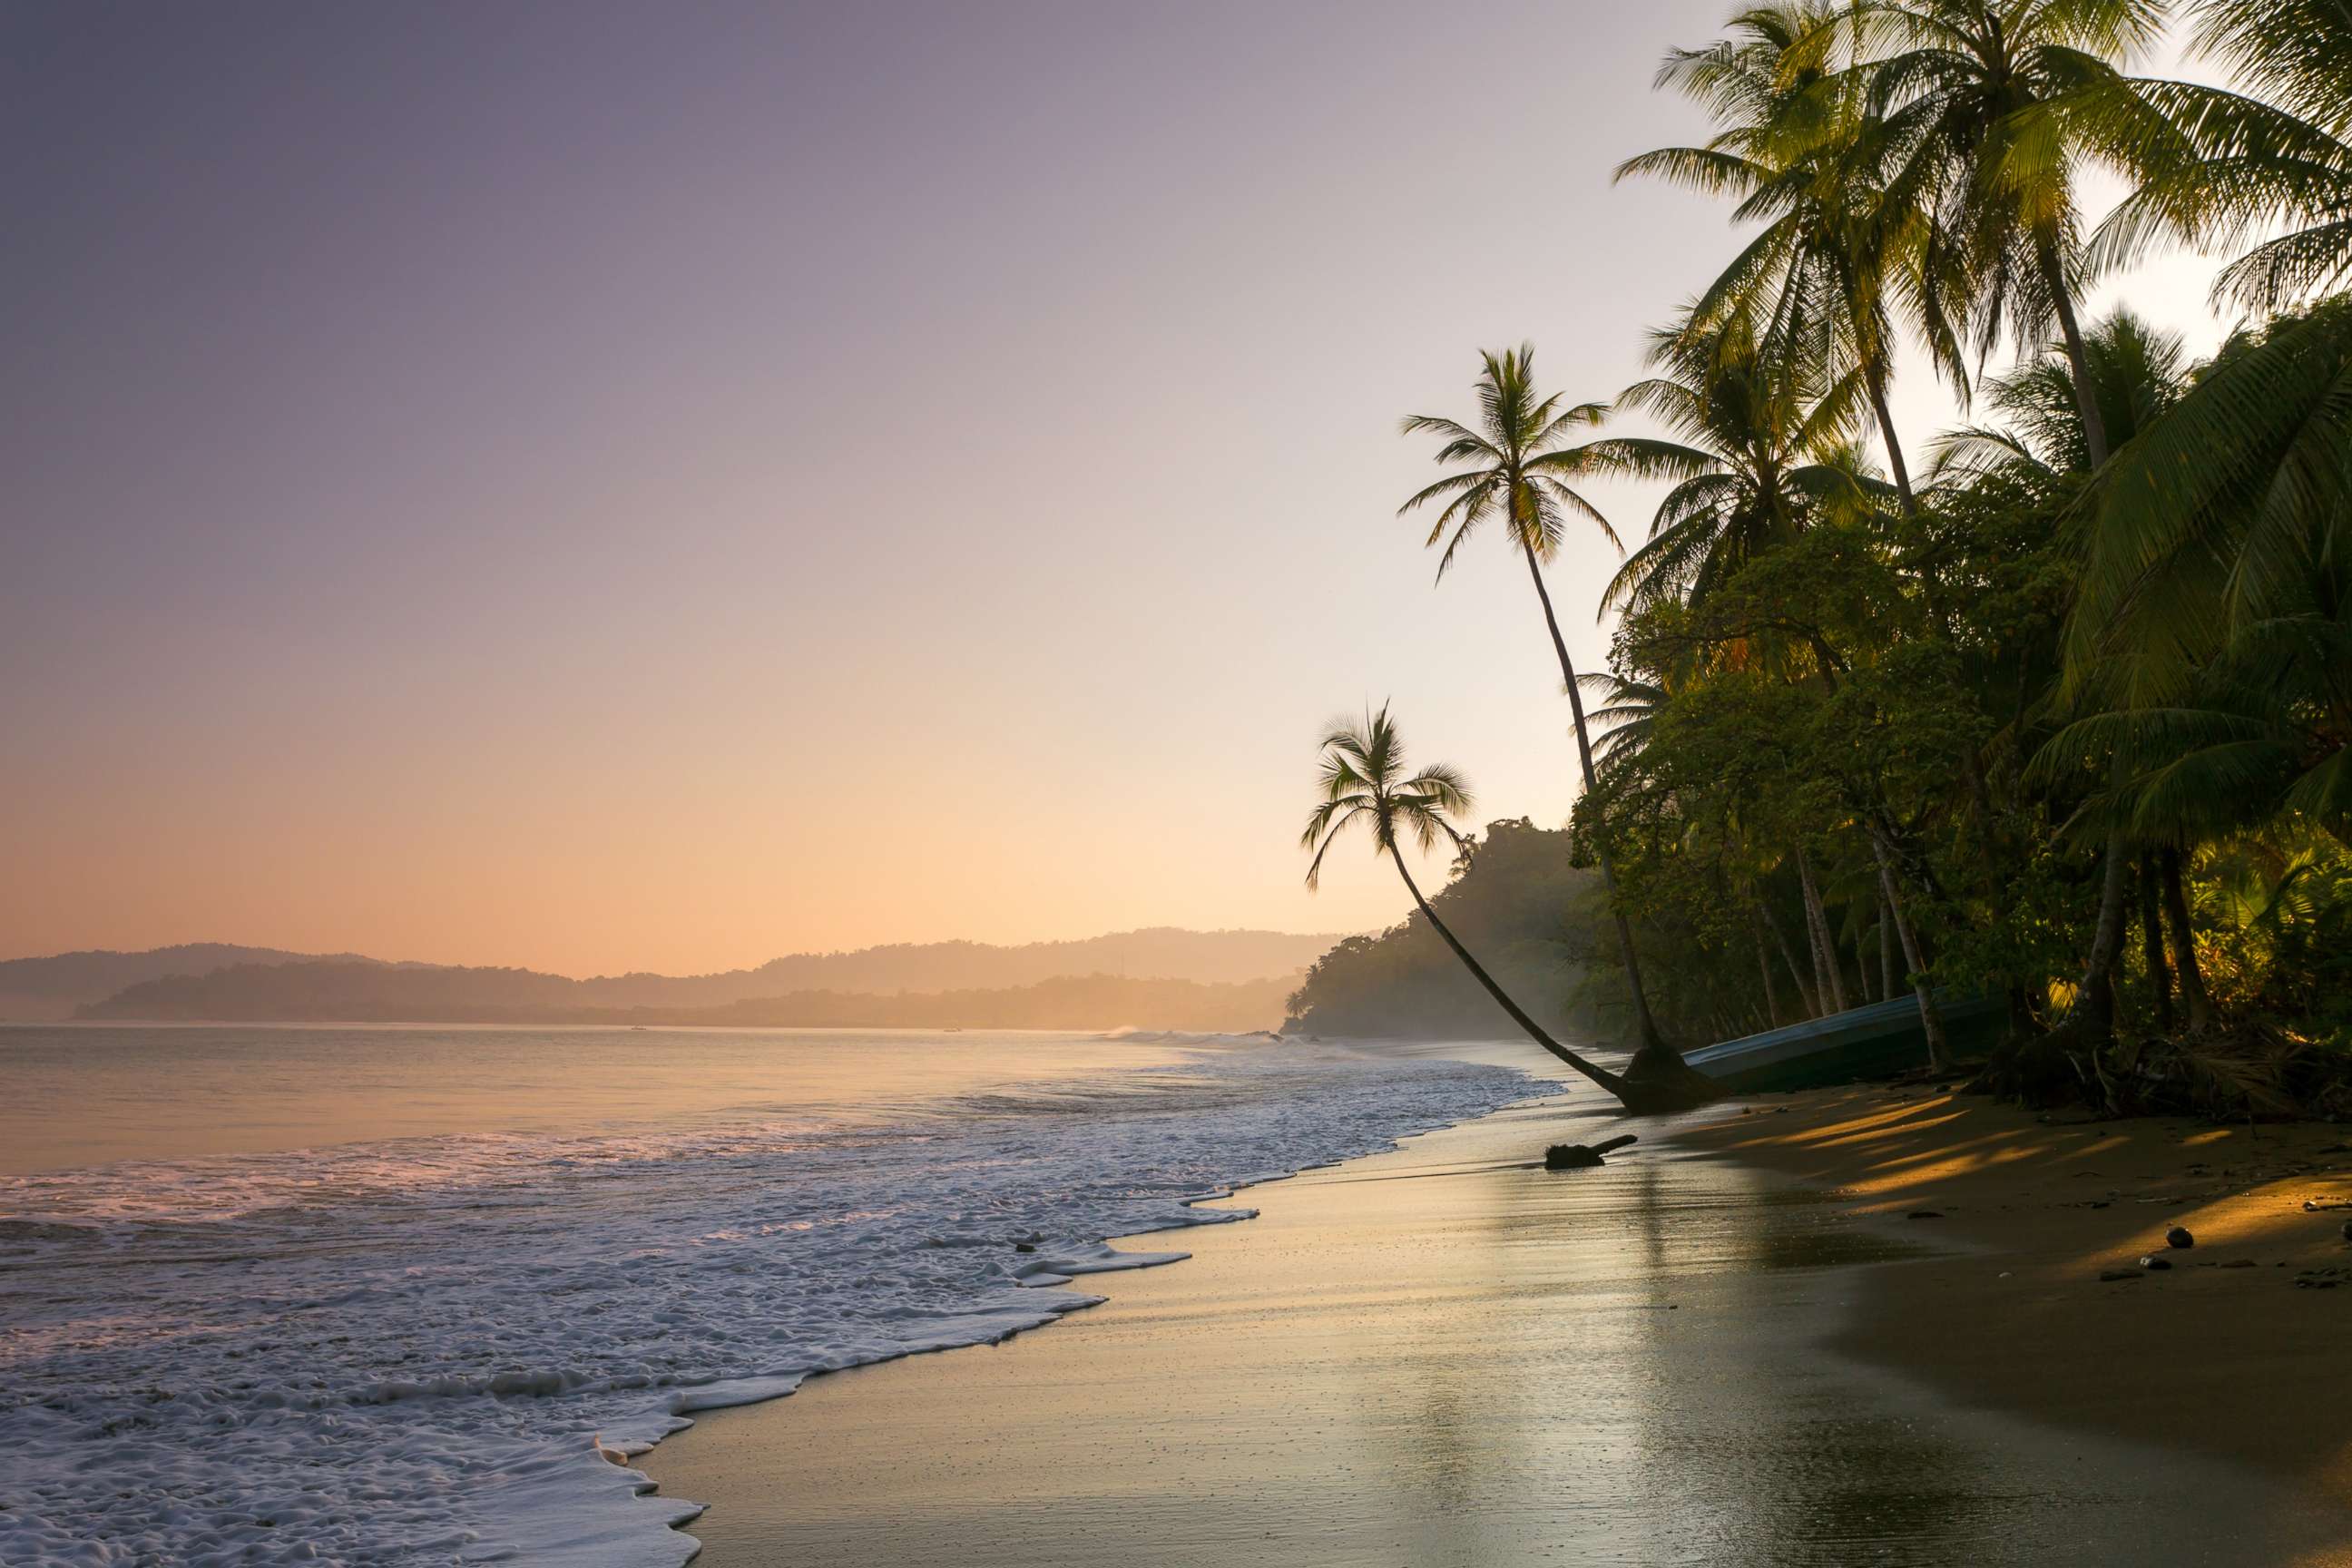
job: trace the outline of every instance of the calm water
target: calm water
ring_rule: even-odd
[[[1002,1032],[632,1030],[616,1028],[0,1026],[0,1173],[23,1173],[119,1161],[290,1150],[359,1140],[539,1130],[583,1131],[602,1125],[763,1109],[835,1114],[874,1113],[993,1086],[1110,1073],[1178,1060],[1178,1048],[1156,1039]]]
[[[578,1030],[71,1028],[0,1029],[0,1563],[31,1564],[168,1562],[675,1564],[690,1550],[675,1500],[646,1497],[619,1464],[684,1424],[685,1412],[786,1394],[811,1373],[1000,1338],[1092,1301],[1073,1278],[1155,1259],[1110,1252],[1102,1237],[1234,1217],[1188,1205],[1238,1183],[1384,1147],[1400,1134],[1480,1114],[1529,1091],[1508,1068],[1252,1040],[1049,1035]]]

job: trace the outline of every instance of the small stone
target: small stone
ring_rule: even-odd
[[[1907,1217],[1913,1220],[1933,1220],[1946,1217],[1940,1211],[1924,1209],[1910,1212]]]
[[[2231,1259],[2222,1263],[2219,1266],[2227,1268],[2249,1268],[2256,1267],[2254,1260],[2247,1258]]]
[[[2176,1249],[2187,1249],[2194,1247],[2196,1241],[2191,1232],[2181,1226],[2175,1226],[2167,1231],[2165,1238],[2168,1246]]]
[[[2352,1242],[2352,1221],[2347,1221],[2342,1227],[2342,1234],[2347,1242]]]
[[[2138,1266],[2145,1270],[2156,1271],[2168,1270],[2173,1267],[2169,1259],[2158,1255],[2151,1254],[2142,1256],[2138,1260]]]
[[[1027,1242],[1020,1242],[1015,1244],[1014,1249],[1017,1253],[1027,1254],[1034,1253],[1036,1249],[1034,1245]]]

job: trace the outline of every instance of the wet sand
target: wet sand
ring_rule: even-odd
[[[1341,1564],[2317,1563],[2352,1560],[2352,1516],[2337,1493],[2244,1446],[2187,1443],[2137,1394],[2099,1421],[2036,1394],[2031,1374],[1969,1380],[1968,1357],[2038,1342],[1999,1323],[1960,1324],[1982,1297],[1931,1300],[1969,1270],[2028,1277],[1990,1251],[1928,1253],[1918,1235],[1983,1249],[1995,1228],[1953,1189],[1949,1221],[1888,1218],[1916,1205],[1901,1172],[1923,1149],[1845,1143],[1838,1123],[1899,1106],[1822,1099],[1800,1112],[1706,1113],[1666,1144],[1657,1128],[1603,1171],[1552,1174],[1523,1164],[1549,1141],[1591,1141],[1625,1124],[1596,1119],[1580,1094],[1411,1141],[1400,1150],[1242,1194],[1259,1219],[1153,1237],[1195,1255],[1171,1268],[1081,1280],[1108,1303],[1015,1340],[816,1378],[786,1401],[710,1415],[642,1461],[667,1495],[712,1505],[693,1525],[709,1568],[780,1564]],[[2094,1271],[2078,1288],[2126,1312],[2209,1288],[2190,1276],[2099,1286]],[[1843,1188],[1848,1163],[1886,1165],[1898,1187],[1834,1194],[1768,1168],[1801,1169]],[[2099,1335],[2071,1350],[2115,1387],[2151,1375]],[[2274,1284],[2342,1339],[2352,1291],[2293,1290]],[[2055,1312],[2040,1356],[2105,1321]]]
[[[1678,1142],[1825,1185],[1843,1213],[1917,1235],[1932,1230],[1946,1250],[1859,1279],[1860,1301],[1832,1342],[1843,1352],[1918,1376],[1952,1400],[2209,1454],[2265,1471],[2303,1495],[2352,1510],[2352,1128],[2317,1123],[2221,1127],[2179,1118],[2097,1121],[2073,1115],[2042,1116],[1975,1097],[1857,1089],[1785,1098],[1682,1132]],[[2195,1246],[2175,1250],[2164,1239],[2173,1226],[2188,1230]],[[2142,1270],[2140,1258],[2158,1257],[2169,1268]]]

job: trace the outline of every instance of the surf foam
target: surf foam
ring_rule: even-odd
[[[1494,1067],[1366,1056],[1331,1046],[1250,1044],[1100,1079],[900,1106],[885,1118],[713,1117],[621,1133],[444,1137],[230,1159],[139,1163],[0,1180],[0,1423],[10,1454],[0,1492],[0,1560],[12,1564],[484,1563],[513,1559],[579,1568],[684,1563],[695,1503],[656,1496],[626,1461],[709,1408],[785,1395],[812,1373],[936,1349],[997,1341],[1099,1300],[1067,1287],[1089,1273],[1177,1260],[1182,1252],[1120,1253],[1104,1237],[1246,1216],[1192,1205],[1244,1184],[1385,1147],[1399,1136],[1480,1114],[1538,1090],[1523,1075]]]

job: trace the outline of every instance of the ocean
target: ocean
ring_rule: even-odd
[[[1242,1184],[1381,1149],[1400,1136],[1479,1115],[1552,1087],[1505,1066],[1316,1043],[1150,1035],[572,1029],[16,1026],[0,1029],[0,1427],[10,1455],[0,1493],[0,1559],[13,1565],[229,1563],[677,1564],[689,1556],[691,1500],[654,1496],[626,1462],[703,1409],[785,1394],[813,1373],[1003,1337],[1091,1303],[1084,1276],[1183,1256],[1112,1251],[1104,1238],[1237,1216],[1187,1205]]]

